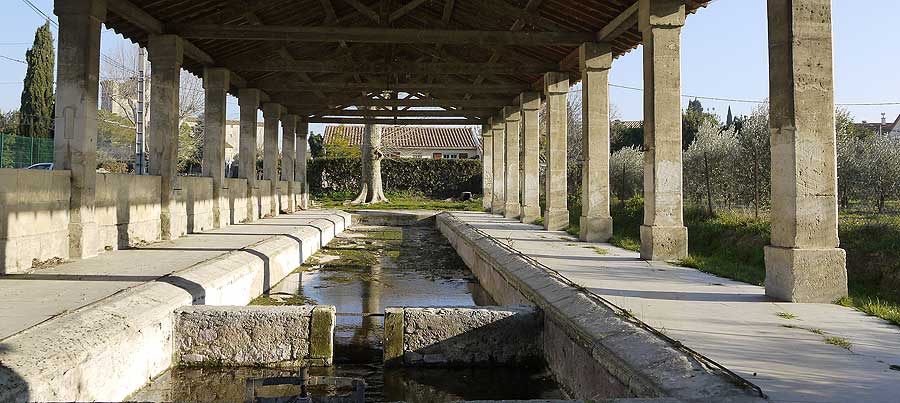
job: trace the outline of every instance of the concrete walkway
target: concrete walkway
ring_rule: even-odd
[[[299,227],[312,227],[311,222],[322,219],[333,221],[342,228],[350,225],[346,217],[323,210],[316,210],[269,218],[188,236],[172,241],[159,242],[140,248],[108,252],[94,258],[66,263],[49,269],[36,271],[30,274],[0,276],[0,341],[45,321],[88,305],[125,290],[160,278],[236,250],[240,250]]]
[[[900,328],[852,309],[830,304],[799,304],[772,302],[764,295],[764,288],[720,278],[687,268],[639,260],[639,254],[604,244],[591,244],[579,242],[564,232],[548,232],[539,227],[482,213],[457,212],[453,215],[501,242],[529,256],[596,294],[627,310],[643,321],[758,385],[775,402],[900,402],[900,355]],[[832,337],[850,341],[850,350],[825,342]],[[594,248],[601,248],[609,252],[603,255]]]

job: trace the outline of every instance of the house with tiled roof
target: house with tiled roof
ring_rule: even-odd
[[[458,159],[480,158],[480,146],[473,130],[463,127],[390,126],[376,126],[375,130],[381,130],[383,147],[388,157],[411,158]],[[361,146],[364,126],[358,125],[332,125],[326,127],[323,141],[326,148],[326,156],[329,144],[346,144],[353,147]]]
[[[869,132],[884,135],[894,138],[900,138],[900,115],[892,122],[887,121],[883,114],[881,122],[872,123],[864,121],[860,123],[854,123],[858,131]]]

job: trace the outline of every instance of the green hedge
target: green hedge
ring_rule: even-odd
[[[442,159],[438,160],[428,159],[401,158],[382,160],[382,176],[386,192],[418,192],[434,198],[446,198],[459,196],[463,192],[481,193],[482,173],[481,161],[472,159]],[[353,192],[359,190],[360,162],[359,158],[321,158],[312,160],[308,166],[308,179],[311,192],[318,194],[337,192]]]

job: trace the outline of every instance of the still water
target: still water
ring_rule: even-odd
[[[264,296],[251,304],[268,305],[323,304],[336,306],[338,314],[335,331],[335,365],[330,368],[312,368],[309,375],[361,378],[367,382],[366,402],[448,402],[457,400],[508,399],[550,399],[564,397],[545,368],[473,368],[431,369],[413,368],[385,369],[382,365],[383,312],[386,306],[485,306],[494,304],[443,236],[430,226],[387,227],[358,225],[342,234]],[[166,372],[129,399],[135,401],[240,402],[244,400],[245,379],[295,375],[296,369],[246,368],[177,368]],[[296,393],[295,389],[275,387],[266,392],[274,396]]]

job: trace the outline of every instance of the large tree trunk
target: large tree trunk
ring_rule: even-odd
[[[381,136],[381,130],[371,125],[366,125],[364,129],[361,154],[361,178],[360,182],[361,190],[359,195],[351,204],[370,204],[388,202],[388,199],[384,196],[381,173],[381,161],[383,158]]]

